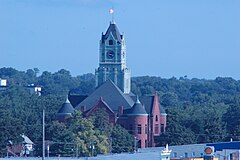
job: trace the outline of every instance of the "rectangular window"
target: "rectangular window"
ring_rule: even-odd
[[[142,130],[141,132],[142,129],[141,124],[138,124],[137,128],[137,132],[138,134],[142,134]]]
[[[185,153],[185,158],[188,158],[188,153]]]
[[[195,152],[193,152],[192,155],[192,157],[195,157]]]
[[[141,140],[138,140],[137,145],[138,148],[141,148]]]
[[[133,134],[133,125],[131,123],[129,126],[129,133],[132,134]]]
[[[174,158],[178,157],[177,156],[177,152],[172,153],[174,154]]]
[[[159,125],[157,124],[155,124],[155,134],[158,134],[159,132]]]
[[[161,133],[164,133],[165,131],[165,129],[164,124],[161,124]]]
[[[145,126],[145,134],[148,134],[148,127],[146,123]]]

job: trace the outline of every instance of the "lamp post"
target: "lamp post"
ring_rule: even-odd
[[[42,117],[43,115],[42,120],[42,160],[45,160],[45,111],[43,108],[43,113]]]
[[[47,155],[49,159],[49,153],[50,147],[48,143],[47,148]]]
[[[137,152],[137,137],[135,135],[134,140],[134,151]]]
[[[94,151],[95,147],[94,144],[94,140],[90,140],[90,146],[89,146],[91,150],[91,156],[94,156]]]

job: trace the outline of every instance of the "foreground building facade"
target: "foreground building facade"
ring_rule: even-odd
[[[96,82],[96,90],[88,96],[78,95],[73,95],[69,94],[68,99],[62,106],[57,115],[58,119],[62,121],[63,120],[76,110],[80,110],[86,117],[93,115],[99,109],[106,111],[110,122],[114,124],[119,124],[135,136],[136,143],[139,148],[153,147],[155,146],[154,137],[159,135],[165,131],[166,125],[166,114],[163,108],[161,107],[157,93],[151,96],[145,96],[139,97],[131,93],[131,73],[126,64],[126,44],[124,39],[124,35],[120,33],[115,23],[111,22],[105,34],[103,33],[100,41],[99,62],[99,67],[95,70]]]

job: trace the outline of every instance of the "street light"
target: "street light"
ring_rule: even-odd
[[[47,155],[49,159],[49,154],[50,146],[48,143],[47,148]]]
[[[138,140],[136,136],[134,138],[134,150],[136,153],[138,149],[137,144]]]
[[[42,160],[45,160],[45,111],[43,108],[42,122]]]
[[[94,153],[93,155],[95,147],[94,144],[95,141],[94,140],[90,140],[90,144],[89,148],[91,149],[91,156],[94,156]]]

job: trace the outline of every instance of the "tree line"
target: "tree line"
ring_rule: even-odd
[[[120,126],[112,126],[106,122],[104,113],[99,112],[96,116],[88,120],[84,119],[80,113],[76,113],[73,118],[64,124],[56,121],[55,115],[65,101],[68,93],[82,94],[87,95],[94,91],[95,87],[95,82],[94,75],[90,73],[77,76],[72,76],[69,71],[62,69],[54,73],[45,71],[40,74],[37,68],[20,71],[13,68],[0,68],[0,79],[7,79],[8,89],[0,91],[0,151],[3,155],[6,151],[7,140],[11,140],[16,143],[22,142],[19,135],[25,133],[35,144],[35,154],[41,154],[41,128],[42,110],[46,109],[46,139],[52,142],[52,155],[56,154],[69,155],[88,156],[94,154],[114,152],[129,152],[133,151],[133,138]],[[144,77],[132,77],[132,92],[137,95],[152,95],[157,91],[160,103],[165,109],[167,114],[167,124],[166,133],[154,139],[158,147],[166,144],[175,145],[195,143],[205,143],[221,141],[240,140],[240,117],[238,114],[240,107],[240,81],[229,77],[218,77],[212,80],[182,77],[178,78],[173,77],[168,79],[159,77],[142,76]],[[42,86],[42,92],[41,96],[30,94],[26,87],[30,84],[36,84]],[[92,150],[93,144],[96,148]]]

